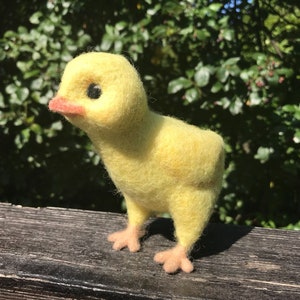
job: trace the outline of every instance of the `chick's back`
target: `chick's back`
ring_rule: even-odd
[[[187,124],[180,120],[171,117],[161,116],[164,120],[163,125],[161,129],[156,136],[154,148],[156,158],[159,163],[160,168],[165,175],[173,177],[175,182],[180,182],[181,185],[187,184],[196,187],[208,187],[211,185],[218,185],[223,173],[224,163],[224,146],[223,139],[213,131],[201,129],[195,126]]]

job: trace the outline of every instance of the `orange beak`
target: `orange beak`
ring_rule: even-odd
[[[81,116],[85,115],[85,110],[83,106],[69,102],[68,100],[60,96],[56,96],[51,100],[50,101],[48,106],[51,111],[59,113],[63,115],[81,115]]]

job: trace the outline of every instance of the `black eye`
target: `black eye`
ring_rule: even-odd
[[[87,89],[87,91],[86,92],[88,97],[92,99],[98,99],[101,95],[102,94],[100,86],[94,83],[91,83]]]

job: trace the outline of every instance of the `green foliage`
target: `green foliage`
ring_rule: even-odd
[[[76,131],[59,117],[48,112],[47,103],[57,89],[60,78],[65,65],[71,58],[78,48],[86,46],[91,39],[80,27],[72,26],[64,20],[70,9],[71,1],[59,1],[55,8],[53,2],[48,2],[46,7],[42,7],[29,18],[30,25],[26,27],[20,25],[15,31],[8,30],[3,35],[0,52],[1,64],[0,122],[1,126],[1,155],[2,159],[0,163],[0,187],[1,199],[18,203],[34,205],[55,205],[79,207],[97,207],[99,193],[105,195],[103,191],[104,182],[100,172],[93,168],[99,161],[88,142],[86,137]],[[110,203],[104,200],[100,207],[111,207]],[[90,195],[91,202],[87,202],[86,192]]]
[[[6,158],[0,162],[0,191],[2,200],[34,205],[55,205],[109,209],[118,209],[115,203],[110,204],[99,198],[106,198],[107,185],[112,189],[86,137],[57,116],[49,113],[46,105],[56,89],[64,66],[75,55],[90,48],[97,50],[121,53],[132,60],[140,72],[149,96],[150,106],[157,111],[179,117],[199,126],[211,128],[220,132],[226,140],[227,160],[223,191],[213,219],[229,223],[294,228],[299,227],[300,200],[299,176],[300,116],[299,96],[300,92],[300,54],[299,39],[300,11],[295,0],[282,3],[277,0],[229,1],[221,0],[214,2],[208,0],[190,1],[161,0],[133,1],[69,1],[65,0],[45,1],[33,1],[30,7],[15,0],[21,7],[15,16],[1,8],[3,23],[0,56],[0,124],[1,155]]]

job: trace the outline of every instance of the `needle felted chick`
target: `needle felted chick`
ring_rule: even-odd
[[[190,273],[193,269],[193,265],[188,256],[192,247],[201,234],[209,219],[221,188],[224,160],[223,140],[220,136],[210,130],[203,130],[174,118],[158,114],[148,109],[147,98],[143,85],[135,68],[121,55],[91,52],[80,55],[69,62],[65,69],[57,95],[49,103],[49,109],[63,115],[66,119],[86,132],[100,156],[114,184],[124,197],[127,206],[128,224],[125,229],[108,235],[108,240],[113,243],[113,249],[118,250],[127,247],[132,253],[140,250],[140,239],[143,234],[143,224],[153,213],[168,212],[173,218],[177,243],[173,248],[156,254],[153,259],[162,265],[167,274],[182,270]]]

